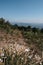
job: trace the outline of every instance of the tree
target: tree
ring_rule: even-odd
[[[31,26],[28,26],[27,29],[27,31],[30,31],[31,30]]]
[[[5,19],[1,18],[0,19],[0,24],[4,24],[5,23]]]
[[[32,28],[32,31],[35,32],[33,33],[38,32],[38,28],[34,28],[36,27]]]
[[[39,31],[42,33],[43,33],[43,28]]]
[[[11,27],[14,29],[18,29],[18,25],[16,24]]]

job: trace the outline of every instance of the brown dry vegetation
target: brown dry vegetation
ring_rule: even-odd
[[[36,28],[32,29],[30,27],[27,27],[27,28],[26,27],[19,27],[19,26],[17,26],[17,25],[13,26],[7,22],[6,24],[5,22],[3,23],[4,20],[3,19],[0,21],[1,23],[0,23],[0,55],[3,52],[1,51],[2,50],[1,48],[4,48],[6,50],[6,53],[8,51],[10,53],[10,56],[13,53],[17,52],[17,55],[20,55],[26,59],[23,61],[24,63],[19,65],[26,65],[24,64],[26,60],[26,64],[28,65],[29,64],[29,65],[32,65],[32,62],[37,64],[37,63],[40,63],[43,58],[42,58],[42,51],[43,51],[43,33],[42,33],[43,31],[41,30],[41,33],[40,30],[37,30]],[[28,59],[28,56],[30,58],[32,56],[32,58],[30,59],[30,61],[27,60]],[[17,61],[19,63],[19,60]],[[30,51],[28,49],[30,49]],[[25,52],[25,50],[27,51]],[[36,58],[36,56],[38,57]],[[42,59],[40,60],[40,58]],[[16,65],[18,65],[17,63]],[[16,62],[16,61],[15,61]],[[36,63],[37,62],[37,63]],[[29,63],[30,63],[30,64]]]

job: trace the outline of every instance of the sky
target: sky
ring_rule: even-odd
[[[6,19],[7,20],[11,21],[12,22],[19,22],[32,23],[43,23],[43,0],[0,0],[0,19],[2,17]]]

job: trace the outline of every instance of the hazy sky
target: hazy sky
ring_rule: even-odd
[[[0,17],[2,17],[9,20],[17,22],[34,22],[38,23],[40,23],[38,22],[43,23],[43,0],[0,0]]]

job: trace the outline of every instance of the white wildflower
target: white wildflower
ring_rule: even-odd
[[[29,52],[30,50],[28,47],[26,50],[25,48],[25,52]]]

